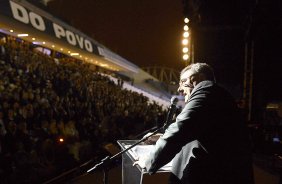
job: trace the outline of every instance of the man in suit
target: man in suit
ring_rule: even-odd
[[[253,175],[251,155],[246,128],[244,122],[234,101],[230,94],[222,88],[216,84],[212,68],[203,62],[190,65],[183,69],[180,76],[179,90],[185,97],[185,106],[180,114],[176,117],[176,121],[170,125],[156,143],[148,158],[144,158],[136,163],[147,170],[151,174],[155,173],[158,169],[172,160],[172,172],[171,183],[192,184],[249,184],[253,183]]]

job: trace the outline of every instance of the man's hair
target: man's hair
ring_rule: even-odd
[[[205,79],[213,81],[215,82],[216,81],[215,78],[213,70],[208,64],[204,63],[195,63],[193,64],[192,64],[186,67],[181,71],[180,76],[184,74],[186,71],[190,70],[192,74],[193,75],[198,74],[202,74],[207,78]]]

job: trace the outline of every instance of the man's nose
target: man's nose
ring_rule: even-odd
[[[182,91],[183,93],[183,90],[181,86],[180,85],[177,91],[181,93]]]

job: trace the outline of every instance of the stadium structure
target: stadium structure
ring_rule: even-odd
[[[91,64],[95,70],[96,69],[104,73],[112,74],[116,77],[109,76],[116,82],[120,79],[124,81],[123,87],[136,92],[141,93],[145,96],[161,105],[165,108],[169,105],[170,101],[171,95],[165,87],[161,85],[161,81],[136,65],[115,53],[105,46],[99,43],[82,32],[64,22],[33,3],[23,0],[8,0],[10,1],[2,0],[0,2],[0,32],[32,43],[36,49],[51,57],[72,57]]]

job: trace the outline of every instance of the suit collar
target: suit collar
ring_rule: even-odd
[[[200,89],[210,87],[215,85],[215,82],[207,80],[203,81],[197,84],[193,90],[192,89],[191,95],[196,91]]]

